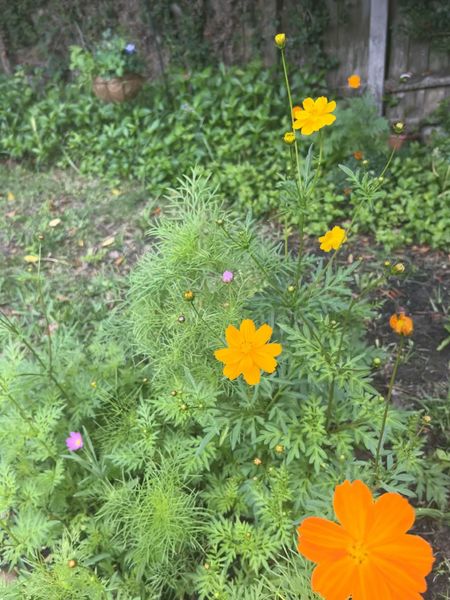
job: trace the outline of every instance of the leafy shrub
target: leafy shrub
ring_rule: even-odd
[[[372,383],[372,358],[379,353],[364,341],[364,321],[375,318],[364,287],[355,297],[354,278],[360,263],[334,269],[311,257],[303,257],[301,284],[292,287],[298,272],[297,256],[285,255],[278,243],[262,238],[255,223],[228,212],[209,180],[195,173],[170,192],[164,214],[150,231],[154,246],[133,271],[127,300],[115,314],[98,326],[91,344],[57,329],[52,337],[52,361],[47,342],[39,337],[24,347],[26,321],[2,317],[3,350],[0,365],[2,477],[0,489],[4,562],[19,568],[20,577],[6,588],[4,598],[84,597],[89,598],[271,598],[275,592],[289,598],[313,598],[308,586],[310,567],[292,553],[294,523],[306,514],[328,514],[331,489],[345,478],[370,480],[385,404]],[[390,407],[378,486],[446,508],[447,464],[428,454],[419,412]],[[222,346],[224,328],[245,318],[274,326],[273,339],[283,345],[277,374],[264,377],[256,388],[225,379],[212,351]],[[71,430],[83,431],[84,449],[63,455],[64,439]],[[383,268],[364,284],[369,291],[386,280]],[[226,285],[220,277],[225,269],[234,271],[234,281]],[[365,180],[353,174],[355,188]],[[194,292],[192,302],[184,298],[186,290]]]
[[[168,88],[160,83],[150,84],[133,104],[104,105],[77,84],[59,85],[54,83],[42,90],[38,88],[38,78],[29,78],[22,72],[0,82],[0,109],[5,117],[0,124],[0,150],[2,155],[16,159],[32,159],[40,167],[51,164],[78,169],[82,173],[106,178],[112,186],[124,179],[138,180],[157,198],[172,180],[173,172],[185,172],[194,162],[205,172],[210,171],[222,194],[236,209],[251,208],[255,215],[279,209],[279,193],[276,188],[282,181],[287,162],[281,139],[284,132],[278,125],[287,105],[286,93],[274,81],[271,73],[255,64],[245,69],[223,67],[215,71],[211,68],[188,75],[180,73],[171,76]],[[416,146],[394,158],[385,176],[384,192],[370,210],[362,211],[359,221],[360,230],[373,233],[379,241],[389,246],[417,242],[443,248],[449,216],[447,197],[450,183],[444,172],[450,154],[440,141],[441,155]],[[385,161],[386,121],[376,116],[370,97],[355,97],[338,106],[336,123],[324,140],[324,154],[327,177],[320,179],[308,203],[307,233],[318,234],[335,218],[349,218],[353,207],[344,174],[330,174],[331,167],[339,161],[353,169],[362,164],[352,156],[357,150],[369,161],[368,170],[380,172]],[[294,78],[293,96],[323,93],[322,75],[313,76],[299,70]],[[274,157],[268,157],[267,149],[278,137],[280,146]],[[302,153],[306,155],[307,147],[304,143]]]

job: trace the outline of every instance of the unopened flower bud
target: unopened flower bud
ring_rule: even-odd
[[[369,163],[370,162],[366,159],[365,158],[362,162],[362,163],[363,166],[367,166]]]
[[[276,34],[274,38],[275,43],[278,48],[281,49],[285,48],[286,40],[286,35],[283,33],[278,33],[280,34]]]
[[[262,464],[262,460],[260,458],[256,457],[253,461],[254,464],[258,466]]]
[[[399,134],[403,132],[405,127],[404,123],[400,122],[398,122],[393,125],[393,129],[395,133]]]
[[[184,300],[189,301],[189,302],[194,300],[194,293],[190,290],[183,292],[183,296]]]
[[[184,323],[185,321],[186,320],[184,315],[180,315],[177,320],[178,320],[179,323]]]
[[[217,218],[216,223],[219,226],[223,226],[224,224],[224,220],[222,219],[218,219]]]
[[[387,259],[384,263],[384,266],[387,267],[391,266],[391,262],[388,260]]]
[[[373,366],[377,368],[381,366],[381,359],[379,357],[375,357],[372,362]]]
[[[188,409],[188,406],[184,403],[180,405],[180,410],[185,411]]]
[[[177,396],[178,392],[176,390],[172,390],[170,393],[172,397],[173,395],[173,397]]]
[[[285,133],[283,137],[283,140],[286,144],[291,145],[295,142],[295,133],[291,131],[289,131]]]
[[[424,415],[423,417],[423,421],[426,423],[430,423],[432,419],[430,415]]]
[[[279,454],[283,453],[284,451],[284,446],[280,444],[279,444],[275,446],[275,452]]]
[[[396,263],[392,268],[393,273],[395,273],[399,274],[404,272],[405,270],[405,265],[402,263]]]
[[[77,561],[74,559],[70,559],[69,561],[68,559],[67,565],[69,568],[73,568],[77,566]]]
[[[287,290],[289,293],[293,293],[295,290],[296,289],[294,285],[292,285],[292,284],[288,286]]]

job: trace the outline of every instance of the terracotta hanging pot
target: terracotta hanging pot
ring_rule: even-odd
[[[144,78],[137,74],[130,73],[121,77],[106,79],[108,78],[98,77],[94,78],[93,83],[93,92],[98,98],[105,102],[121,103],[132,99],[138,94],[144,82]]]

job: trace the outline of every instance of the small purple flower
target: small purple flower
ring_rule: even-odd
[[[222,276],[222,281],[225,283],[230,283],[233,281],[234,277],[234,276],[233,272],[229,271],[225,271]]]
[[[126,45],[124,49],[127,54],[133,54],[137,51],[136,50],[135,44],[130,43]]]
[[[83,446],[83,440],[80,432],[70,432],[70,436],[64,441],[66,441],[66,445],[70,452],[71,451],[76,451],[82,448]]]

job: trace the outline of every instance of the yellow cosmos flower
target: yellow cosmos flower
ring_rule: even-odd
[[[343,243],[347,240],[347,238],[345,230],[338,226],[334,226],[332,230],[326,232],[324,236],[319,237],[319,241],[321,242],[320,249],[326,252],[333,250],[338,250]]]
[[[350,88],[357,89],[359,88],[361,84],[361,80],[360,76],[356,74],[353,74],[347,78],[348,85]]]
[[[232,325],[228,326],[225,332],[228,347],[214,351],[215,358],[224,364],[223,374],[232,381],[242,374],[247,384],[254,385],[260,382],[260,370],[271,373],[276,369],[277,362],[274,357],[279,355],[282,351],[282,346],[277,343],[267,343],[272,334],[272,328],[264,323],[257,331],[253,320],[247,319],[242,321],[239,330]]]
[[[336,101],[328,102],[327,98],[323,96],[315,100],[311,98],[307,98],[302,102],[303,108],[296,106],[293,109],[294,124],[293,125],[294,129],[301,129],[302,135],[310,135],[325,126],[330,125],[335,121],[336,117],[330,113],[336,109]]]

